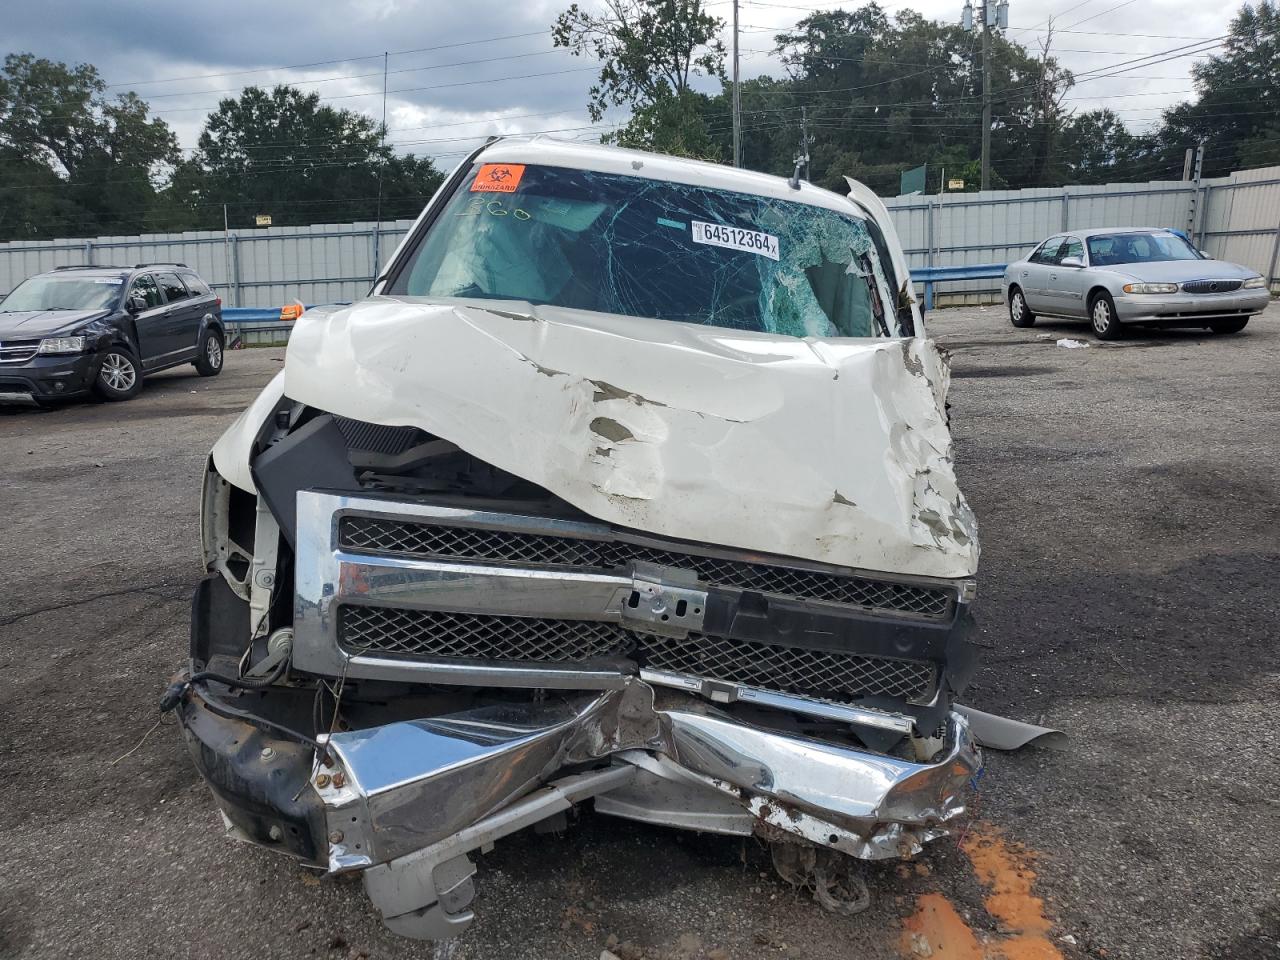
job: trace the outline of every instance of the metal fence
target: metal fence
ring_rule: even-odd
[[[307,304],[349,301],[365,295],[375,277],[374,262],[385,265],[413,220],[378,223],[373,222],[238,230],[228,232],[208,231],[31,242],[0,243],[0,292],[7,292],[26,277],[59,266],[92,263],[130,266],[141,262],[182,262],[193,268],[223,297],[224,305],[238,307],[272,307],[299,300]]]
[[[1158,182],[896,197],[886,200],[912,268],[1009,262],[1049,235],[1069,229],[1127,225],[1163,226],[1186,230],[1214,257],[1244,263],[1268,277],[1274,288],[1280,283],[1276,265],[1280,248],[1280,170],[1279,166],[1250,170],[1202,182]],[[366,293],[375,275],[374,263],[385,264],[412,221],[398,221],[146,235],[0,244],[0,292],[7,292],[25,277],[63,265],[90,263],[130,265],[141,262],[181,261],[197,269],[231,307],[271,307],[298,300],[308,304],[353,300]],[[990,300],[997,285],[989,279],[941,283],[937,292],[939,305]]]

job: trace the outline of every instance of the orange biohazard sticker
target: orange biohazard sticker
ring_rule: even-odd
[[[470,192],[486,192],[515,193],[526,166],[522,164],[486,163],[481,166],[470,188]]]

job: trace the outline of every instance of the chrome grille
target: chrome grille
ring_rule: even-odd
[[[644,637],[644,650],[647,667],[696,677],[730,682],[827,700],[846,700],[852,697],[874,695],[905,698],[919,703],[932,697],[936,669],[928,663],[853,655],[693,634],[686,638]]]
[[[635,654],[649,668],[840,702],[862,696],[900,696],[915,701],[927,701],[932,694],[936,670],[930,664],[694,634],[682,639],[630,633],[614,623],[343,605],[338,613],[338,644],[350,654],[419,658],[459,659],[532,665],[583,662],[600,657]]]
[[[631,642],[617,624],[603,622],[472,614],[450,612],[344,605],[339,611],[338,642],[348,653],[398,656],[456,658],[496,661],[545,663],[578,662],[624,652]]]
[[[27,362],[36,356],[40,341],[36,338],[26,340],[6,340],[0,341],[0,363],[9,363],[14,364]]]
[[[942,618],[950,612],[953,594],[948,590],[808,570],[798,568],[709,557],[610,540],[599,540],[357,516],[348,516],[341,521],[339,537],[341,548],[358,551],[506,563],[615,569],[637,561],[695,571],[704,584],[776,594],[794,598],[835,602],[866,608]]]
[[[1220,293],[1232,292],[1240,288],[1242,281],[1237,279],[1205,280],[1186,281],[1180,285],[1184,292],[1195,294]]]

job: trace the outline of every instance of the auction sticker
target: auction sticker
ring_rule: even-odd
[[[526,166],[521,164],[487,163],[482,165],[470,187],[470,192],[487,192],[514,193],[518,187]]]
[[[734,227],[697,221],[692,221],[692,242],[755,253],[768,257],[776,261],[780,259],[778,238],[770,234]]]

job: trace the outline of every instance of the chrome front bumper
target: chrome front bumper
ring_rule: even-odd
[[[463,713],[336,734],[327,739],[331,764],[317,767],[310,784],[324,807],[330,873],[363,870],[366,888],[392,930],[430,940],[458,934],[470,923],[470,878],[476,869],[466,855],[508,834],[551,817],[591,796],[600,812],[679,827],[811,842],[865,860],[909,857],[946,832],[946,824],[964,811],[964,791],[981,764],[964,718],[951,713],[933,761],[920,763],[743,723],[691,697],[632,680],[620,689],[558,702],[483,708]]]
[[[864,860],[911,857],[965,811],[965,791],[982,763],[964,715],[950,713],[939,739],[909,741],[932,756],[919,762],[743,722],[693,697],[632,679],[619,689],[533,703],[510,704],[341,732],[322,738],[323,755],[285,738],[252,715],[270,705],[256,693],[249,702],[199,686],[191,687],[178,713],[188,749],[219,803],[230,836],[301,858],[334,874],[361,871],[369,894],[390,928],[406,936],[435,940],[457,935],[470,923],[475,867],[468,855],[515,831],[547,821],[593,796],[597,812],[671,827],[735,835],[758,835],[771,842],[806,842]],[[291,689],[273,689],[265,699],[295,694]]]
[[[1252,315],[1262,312],[1270,301],[1270,293],[1264,289],[1237,293],[1196,295],[1184,294],[1174,296],[1122,295],[1114,297],[1118,319],[1123,322],[1184,321],[1190,324],[1203,320],[1227,317]]]

